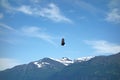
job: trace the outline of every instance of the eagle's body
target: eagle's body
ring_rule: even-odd
[[[65,41],[64,38],[62,38],[61,43],[62,47],[63,46],[65,45]]]

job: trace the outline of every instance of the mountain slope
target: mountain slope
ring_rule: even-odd
[[[98,56],[91,59],[91,60],[79,63],[75,63],[71,65],[66,67],[60,72],[52,76],[50,80],[120,80],[120,53],[117,54],[109,56]]]
[[[3,71],[0,72],[0,79],[3,80],[47,80],[45,79],[52,75],[58,71],[59,71],[65,67],[66,66],[61,63],[53,60],[49,58],[45,58],[38,61],[35,61],[28,64],[22,65],[17,66],[11,69],[10,69]],[[37,66],[35,63],[39,64]],[[38,66],[39,65],[42,65],[40,66],[42,67]]]
[[[116,54],[108,56],[98,56],[91,58],[80,58],[74,61],[74,62],[71,60],[67,58],[64,58],[60,60],[56,60],[49,58],[44,58],[37,61],[34,61],[28,64],[20,65],[16,66],[13,68],[2,71],[0,71],[0,80],[120,80],[120,53]]]

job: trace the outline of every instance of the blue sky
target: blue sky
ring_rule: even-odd
[[[120,52],[120,5],[119,7],[120,0],[67,0],[0,0],[0,65],[1,70],[11,67],[18,64],[29,63],[27,62],[38,60],[45,57],[57,58],[59,59],[63,57],[68,57],[72,59],[73,59],[85,56],[89,56],[108,55]],[[65,39],[66,44],[65,46],[61,46],[61,38],[64,37]]]

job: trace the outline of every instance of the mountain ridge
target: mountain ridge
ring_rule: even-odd
[[[80,61],[78,61],[71,64],[71,62],[69,65],[65,65],[65,64],[55,60],[51,58],[44,58],[37,61],[29,62],[31,63],[16,66],[10,69],[4,70],[5,71],[0,71],[0,79],[5,80],[67,80],[90,80],[88,79],[95,80],[120,80],[120,61],[120,53],[116,54],[115,54],[107,56],[99,56],[93,57],[87,60],[88,59],[84,58],[86,60],[81,61],[83,59],[80,59]],[[67,58],[65,57],[60,60],[67,61],[74,61]]]
[[[93,58],[88,61],[79,63],[76,63],[66,67],[58,73],[52,76],[55,76],[50,78],[53,80],[120,80],[120,61],[119,63],[120,59],[120,53],[116,54],[107,56],[97,56]]]

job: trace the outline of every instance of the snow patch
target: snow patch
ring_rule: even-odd
[[[92,58],[94,57],[92,56],[88,56],[90,57],[83,57],[75,59],[74,61],[77,62],[87,61],[91,59]]]
[[[38,68],[41,68],[43,66],[37,62],[34,62],[35,66],[36,64]]]
[[[57,59],[55,60],[65,65],[65,66],[69,66],[67,65],[74,63],[74,61],[69,59],[70,58],[64,57],[61,59]]]
[[[83,57],[72,60],[66,57],[61,58],[63,59],[59,59],[49,58],[55,61],[59,62],[65,65],[66,66],[67,66],[76,62],[81,62],[91,60],[89,59],[93,58],[93,56],[88,56],[90,57]],[[36,64],[38,68],[41,68],[45,66],[45,65],[49,65],[51,64],[47,62],[38,61],[34,62],[35,66]]]
[[[38,68],[42,68],[44,65],[48,65],[51,64],[47,62],[43,62],[37,63],[39,62],[34,62],[35,66],[36,64]]]

